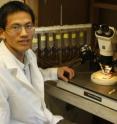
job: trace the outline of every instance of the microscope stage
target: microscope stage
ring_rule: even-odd
[[[103,74],[102,71],[98,71],[96,72],[95,72],[91,74],[91,78],[92,82],[93,82],[100,85],[113,85],[117,83],[117,75],[114,75],[114,74],[111,76]]]

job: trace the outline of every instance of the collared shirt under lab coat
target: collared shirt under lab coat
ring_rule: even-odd
[[[62,117],[53,115],[50,111],[46,108],[44,100],[44,80],[48,80],[51,79],[56,80],[57,78],[57,68],[48,69],[44,70],[38,68],[36,58],[34,53],[29,49],[26,53],[27,58],[29,61],[31,73],[31,82],[28,81],[25,75],[21,69],[18,65],[16,61],[16,59],[6,47],[3,41],[0,44],[0,124],[56,124],[60,119],[61,121]]]

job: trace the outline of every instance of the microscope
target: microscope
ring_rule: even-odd
[[[113,62],[113,61],[117,62],[117,38],[116,29],[115,31],[114,27],[111,27],[104,24],[105,25],[99,25],[97,30],[95,31],[95,35],[97,39],[99,48],[99,61],[98,61],[100,68],[100,70],[91,74],[91,78],[92,82],[97,83],[95,84],[106,85],[113,85],[117,83],[117,72],[114,71]]]

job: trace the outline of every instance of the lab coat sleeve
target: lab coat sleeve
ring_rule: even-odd
[[[10,124],[27,124],[25,123],[14,120],[11,120]]]
[[[9,124],[10,120],[10,112],[9,105],[7,101],[7,95],[4,91],[1,85],[0,86],[0,123],[3,124]]]
[[[14,120],[10,120],[10,109],[8,101],[8,95],[4,87],[1,83],[0,81],[0,124],[27,124],[25,123]]]
[[[57,80],[58,79],[57,72],[58,68],[49,68],[45,69],[39,68],[40,72],[41,71],[44,81],[49,80]],[[30,57],[33,62],[33,64],[34,62],[36,66],[37,64],[37,58],[32,50],[28,50],[30,54]]]
[[[57,72],[58,68],[51,68],[43,69],[39,68],[43,76],[44,80],[44,81],[51,80],[57,80],[58,79]]]

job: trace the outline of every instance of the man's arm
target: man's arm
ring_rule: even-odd
[[[58,68],[49,68],[45,69],[39,68],[41,72],[44,79],[44,81],[49,80],[57,80],[58,79],[57,72]]]
[[[10,123],[11,124],[25,124],[27,123],[20,122],[15,120],[11,120]]]
[[[3,85],[1,83],[0,85],[0,124],[25,124],[27,123],[20,122],[16,120],[11,120],[11,118],[10,115],[11,117],[10,112],[10,107],[8,101],[8,95]]]
[[[2,89],[0,84],[0,123],[3,124],[9,124],[10,120],[10,110],[9,105],[7,101],[7,94],[4,92],[3,87]]]
[[[53,68],[41,69],[40,67],[40,71],[41,71],[45,81],[48,80],[57,80],[59,78],[65,81],[69,81],[68,80],[73,78],[75,75],[75,71],[71,68],[67,66],[63,66],[58,68]]]

